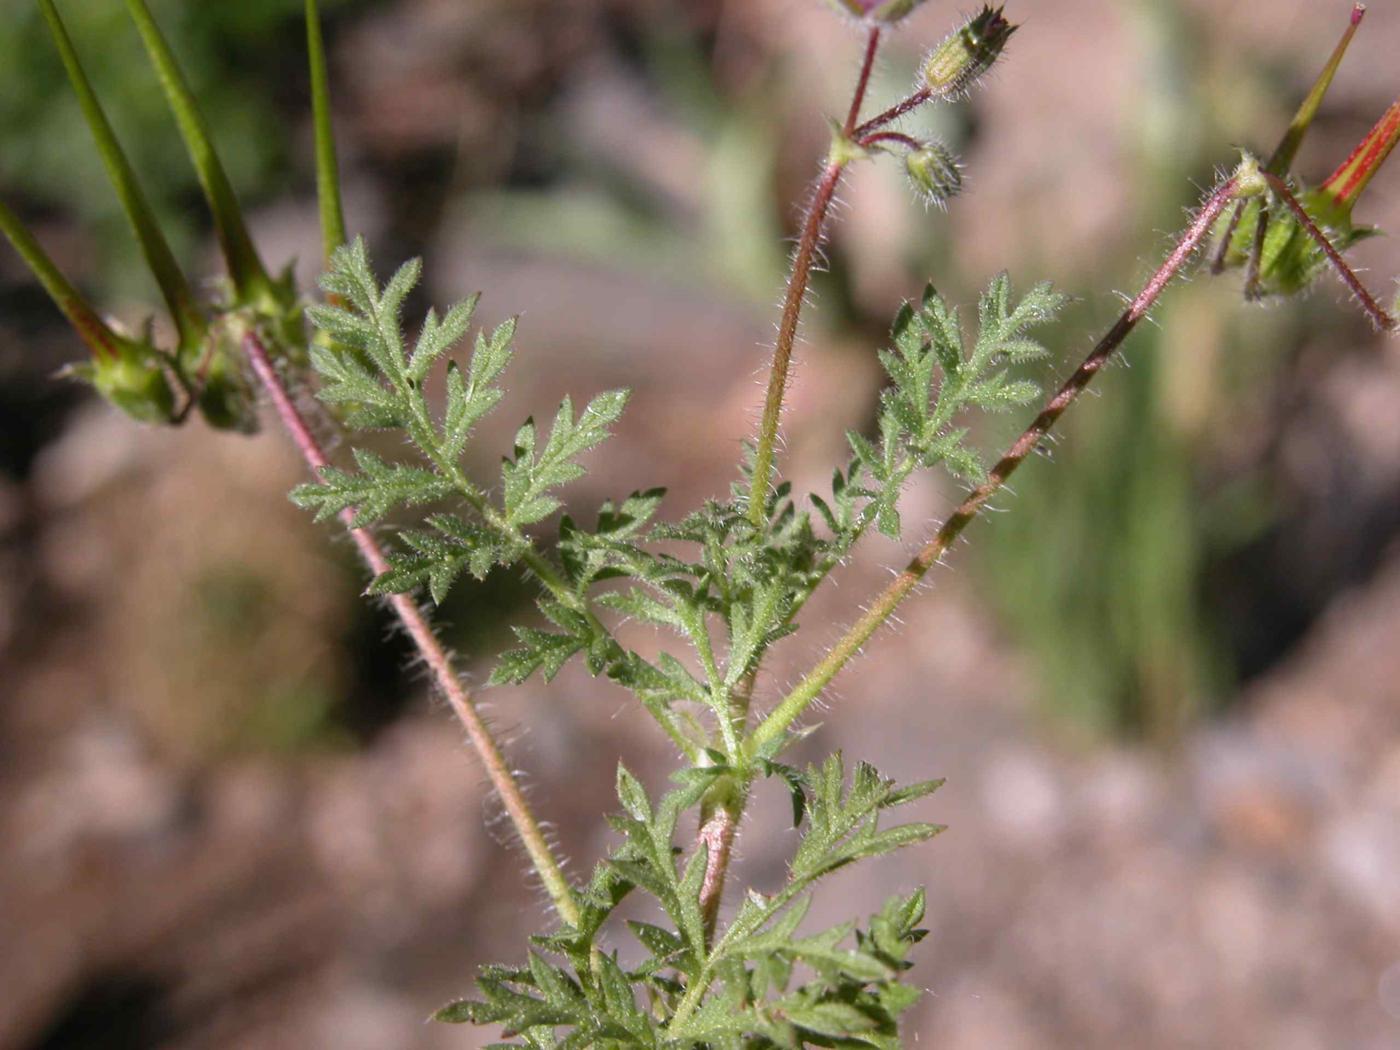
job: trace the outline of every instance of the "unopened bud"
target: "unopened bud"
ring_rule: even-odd
[[[969,89],[997,60],[1017,27],[1004,18],[1002,7],[984,6],[982,11],[945,39],[926,59],[923,69],[923,84],[935,98],[946,99],[958,97]]]
[[[916,150],[911,150],[905,157],[906,171],[919,196],[927,203],[940,207],[944,206],[962,190],[962,175],[957,158],[946,146],[938,142],[928,142]]]
[[[868,24],[891,25],[902,20],[925,1],[923,0],[828,0],[829,4],[841,12]]]

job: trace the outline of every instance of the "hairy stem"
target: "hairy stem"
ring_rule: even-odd
[[[884,142],[895,142],[911,150],[918,150],[922,148],[921,143],[911,136],[895,131],[877,132],[859,140],[856,144],[863,148],[868,148]]]
[[[723,797],[707,802],[702,811],[696,847],[706,849],[706,868],[699,895],[699,901],[707,944],[713,940],[734,842],[744,813],[747,792],[729,785]]]
[[[1238,181],[1233,178],[1221,185],[1210,197],[1165,263],[1159,268],[1125,312],[997,464],[983,484],[972,490],[942,527],[829,652],[777,706],[758,727],[749,740],[750,754],[757,754],[774,745],[836,675],[887,620],[1021,464],[1037,448],[1064,412],[1074,403],[1151,308],[1174,277],[1181,271],[1238,191]]]
[[[489,780],[503,804],[519,838],[554,905],[557,914],[565,923],[576,924],[581,914],[572,891],[495,738],[483,720],[472,697],[455,670],[451,659],[418,607],[407,594],[390,595],[387,600],[474,745]],[[254,372],[270,398],[277,413],[312,472],[317,478],[330,462],[283,384],[258,334],[249,331],[244,340],[244,350]],[[348,508],[339,513],[367,566],[376,577],[388,571],[390,566],[380,543],[367,529],[354,527],[354,508]]]
[[[851,137],[858,140],[896,120],[929,101],[933,96],[931,89],[923,88],[878,115],[855,128],[851,132]]]
[[[757,446],[748,506],[749,519],[755,525],[762,524],[766,511],[768,490],[773,468],[774,451],[789,374],[794,343],[814,264],[824,236],[831,203],[849,158],[844,151],[833,150],[815,185],[802,225],[800,241],[793,259],[773,356]],[[880,29],[874,26],[870,32],[861,69],[843,132],[847,139],[851,138],[867,88],[880,42]]]
[[[1383,331],[1392,332],[1400,330],[1396,320],[1380,305],[1323,232],[1317,226],[1306,210],[1293,194],[1283,179],[1265,171],[1262,176],[1274,194],[1281,199],[1307,233],[1318,245],[1343,283],[1355,297],[1376,327]]]
[[[801,239],[794,257],[772,362],[755,461],[748,507],[749,520],[756,525],[762,524],[766,512],[776,439],[790,368],[794,341],[812,270],[824,233],[827,214],[846,162],[838,159],[831,159],[818,180],[803,223]]]
[[[872,74],[875,58],[881,41],[881,30],[879,26],[872,26],[869,31],[865,53],[851,104],[843,130],[848,137],[853,133],[862,107]]]

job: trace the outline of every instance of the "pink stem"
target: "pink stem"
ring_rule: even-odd
[[[453,666],[451,660],[416,603],[406,594],[393,594],[387,600],[465,730],[524,847],[563,920],[576,925],[580,912],[568,883],[518,785],[498,745]],[[258,335],[250,330],[244,338],[244,351],[256,376],[267,393],[279,417],[308,466],[316,477],[331,463],[290,396]],[[348,507],[339,514],[367,566],[376,577],[388,571],[390,565],[378,540],[367,529],[354,526],[355,511]]]

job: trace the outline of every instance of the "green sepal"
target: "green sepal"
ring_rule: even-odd
[[[175,399],[166,372],[152,356],[141,349],[138,344],[129,343],[116,358],[98,358],[68,367],[64,374],[92,385],[104,399],[132,418],[143,423],[166,424],[172,422],[175,414]]]

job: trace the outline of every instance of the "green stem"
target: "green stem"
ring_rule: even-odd
[[[318,198],[325,256],[328,261],[332,254],[347,241],[336,146],[331,114],[329,80],[322,27],[317,0],[306,0],[306,24],[314,125]]]
[[[4,234],[94,355],[101,359],[115,360],[119,356],[121,341],[114,331],[101,319],[72,284],[63,275],[17,215],[0,201],[0,233]]]
[[[1157,271],[1131,305],[993,469],[986,482],[971,491],[945,524],[823,658],[756,728],[747,745],[750,754],[760,754],[779,743],[786,731],[904,601],[975,517],[1047,435],[1064,412],[1077,400],[1189,260],[1239,190],[1239,181],[1232,177],[1212,194],[1165,263]]]
[[[130,225],[139,242],[147,264],[165,300],[178,333],[182,359],[196,354],[207,332],[208,323],[156,220],[155,215],[87,77],[53,0],[40,0],[41,9],[102,160]]]
[[[271,282],[249,235],[241,209],[213,142],[212,135],[172,51],[143,0],[126,0],[126,5],[143,41],[181,133],[213,217],[215,228],[234,286],[242,299],[251,300],[271,295]]]

